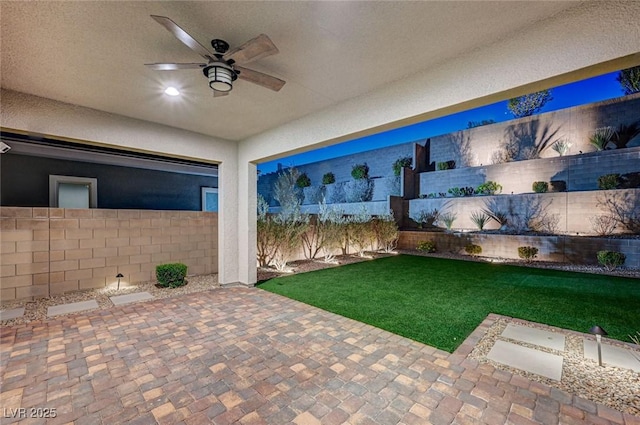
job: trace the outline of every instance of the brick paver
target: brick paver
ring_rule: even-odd
[[[489,325],[484,322],[453,355],[349,319],[254,288],[230,288],[118,307],[1,329],[0,363],[2,423],[46,423],[42,420],[13,418],[19,407],[28,415],[41,415],[48,409],[55,409],[56,417],[45,422],[52,424],[156,424],[355,424],[566,424],[593,423],[612,424],[637,424],[639,419],[468,359],[467,354]]]

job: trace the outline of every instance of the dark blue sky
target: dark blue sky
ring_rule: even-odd
[[[258,169],[262,173],[268,173],[277,170],[277,164],[281,162],[285,166],[297,166],[318,161],[370,150],[392,145],[415,141],[438,135],[445,134],[466,128],[469,121],[493,120],[497,122],[505,121],[514,118],[507,108],[507,100],[490,105],[423,122],[331,146],[259,164]],[[552,89],[553,100],[543,107],[542,112],[546,112],[623,96],[623,92],[616,78],[619,73],[615,72],[557,87]]]

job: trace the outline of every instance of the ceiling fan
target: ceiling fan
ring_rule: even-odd
[[[233,89],[233,82],[238,78],[278,92],[284,85],[285,81],[269,75],[241,66],[270,55],[275,54],[279,51],[267,35],[262,34],[229,51],[229,45],[225,40],[215,39],[210,42],[215,53],[211,52],[168,17],[151,15],[152,18],[164,27],[188,47],[203,57],[207,61],[203,63],[160,63],[144,64],[149,68],[161,71],[187,69],[201,69],[209,81],[209,85],[213,92],[215,97],[227,95]]]

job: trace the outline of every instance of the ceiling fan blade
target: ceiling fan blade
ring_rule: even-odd
[[[211,90],[213,91],[213,96],[215,97],[219,97],[226,96],[231,92],[223,92],[215,90]]]
[[[156,15],[151,15],[151,17],[164,27],[183,43],[188,47],[208,60],[215,60],[215,56],[207,49],[196,40],[173,21],[170,18]]]
[[[203,63],[154,63],[150,64],[145,64],[148,68],[161,71],[173,70],[188,69],[199,69],[203,68],[207,65]]]
[[[233,60],[239,64],[246,64],[258,59],[278,53],[279,51],[269,37],[265,34],[261,34],[255,38],[228,52],[223,56],[225,60]]]
[[[272,90],[274,91],[278,91],[285,85],[285,81],[269,75],[253,70],[245,68],[238,66],[234,66],[235,69],[240,72],[238,78],[245,80]]]

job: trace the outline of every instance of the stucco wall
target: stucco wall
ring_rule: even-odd
[[[155,280],[155,266],[166,263],[181,262],[187,265],[189,275],[216,273],[218,269],[217,256],[218,213],[205,212],[93,209],[76,209],[0,207],[1,236],[0,259],[1,271],[0,298],[7,300],[31,297],[42,297],[77,290],[103,287],[116,281],[115,275],[122,273],[124,282],[133,283]]]
[[[7,129],[104,144],[111,146],[219,162],[218,176],[219,194],[219,220],[218,247],[219,279],[220,283],[232,283],[240,281],[246,283],[256,282],[254,277],[241,277],[239,269],[238,232],[240,217],[239,210],[240,175],[237,152],[237,143],[211,137],[175,128],[117,115],[8,90],[2,89],[0,93],[2,104],[0,111],[0,125]],[[253,270],[255,276],[255,266],[247,263],[243,266],[245,271]],[[255,178],[255,167],[252,174]]]

